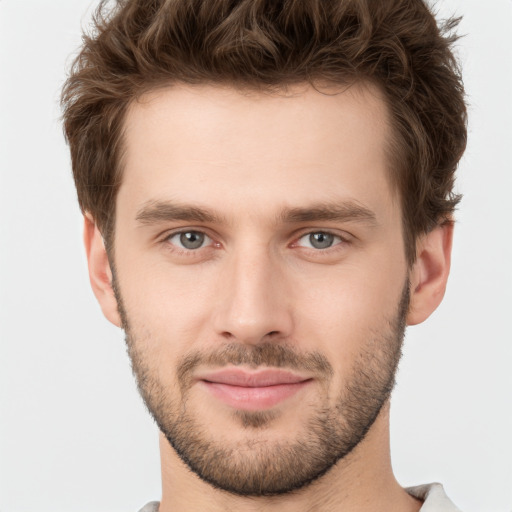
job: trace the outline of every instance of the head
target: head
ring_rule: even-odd
[[[361,444],[380,415],[392,389],[406,323],[417,323],[426,318],[441,300],[448,272],[452,214],[459,198],[452,193],[455,168],[465,146],[465,110],[462,85],[451,50],[453,21],[440,30],[423,1],[319,1],[303,2],[157,0],[117,2],[110,10],[104,1],[97,12],[95,34],[87,37],[63,92],[64,118],[80,205],[86,216],[86,241],[93,287],[107,317],[125,329],[131,361],[145,402],[174,450],[203,480],[233,493],[254,495],[284,493],[302,487],[324,474]],[[242,394],[232,387],[250,388]]]

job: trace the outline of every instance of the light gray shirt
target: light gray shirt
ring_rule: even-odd
[[[437,483],[432,483],[409,488],[405,489],[408,493],[417,498],[424,501],[420,512],[461,512],[451,501],[447,496],[441,484]],[[159,502],[153,502],[149,503],[138,512],[158,512],[159,508]]]
[[[447,496],[441,484],[437,483],[433,483],[407,488],[406,491],[413,496],[424,501],[423,505],[420,510],[420,512],[461,512],[452,502]]]

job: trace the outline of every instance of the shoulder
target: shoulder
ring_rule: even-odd
[[[139,512],[158,512],[159,508],[159,502],[155,501],[152,501],[145,505]]]
[[[438,483],[430,483],[432,484],[427,484],[406,488],[406,491],[411,495],[419,499],[424,501],[423,505],[419,512],[461,512],[448,497],[445,492],[442,485]]]

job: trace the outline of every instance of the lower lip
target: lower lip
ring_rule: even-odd
[[[261,387],[244,387],[206,381],[201,381],[211,394],[221,401],[239,410],[254,411],[268,409],[273,407],[296,394],[309,384],[311,380],[307,380],[296,383],[288,384],[283,384]]]

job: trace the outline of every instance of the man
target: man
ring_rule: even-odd
[[[123,328],[139,389],[161,432],[162,502],[148,504],[143,511],[342,511],[457,511],[438,484],[404,490],[393,477],[389,451],[389,401],[406,326],[423,322],[441,302],[448,278],[453,227],[452,214],[459,198],[452,193],[454,172],[466,142],[466,116],[461,79],[451,51],[453,20],[440,30],[426,5],[418,0],[371,1],[155,0],[129,0],[98,11],[95,34],[86,38],[63,93],[64,118],[80,205],[85,217],[85,243],[92,287],[107,319]]]

